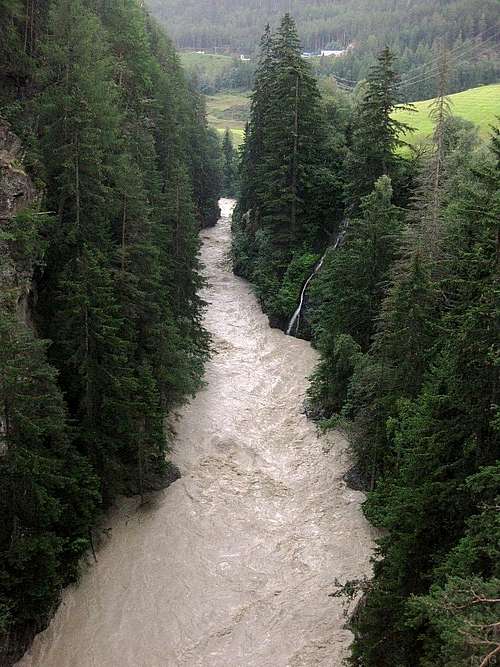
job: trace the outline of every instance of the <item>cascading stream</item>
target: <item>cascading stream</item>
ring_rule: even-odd
[[[295,326],[295,333],[297,333],[299,328],[300,322],[300,317],[304,302],[306,293],[310,283],[315,276],[321,269],[325,259],[326,253],[321,257],[319,262],[315,267],[313,273],[309,277],[305,283],[301,292],[299,304],[290,321],[286,333],[286,334],[290,336]]]
[[[310,283],[315,276],[319,273],[324,263],[326,256],[330,249],[328,247],[304,285],[301,292],[299,304],[291,318],[286,333],[287,335],[291,335],[295,327],[295,334],[297,334],[299,329],[301,313],[304,305],[305,297],[307,291]],[[345,223],[338,235],[334,245],[331,249],[336,250],[342,242],[345,236],[347,229],[347,223]]]
[[[178,415],[173,456],[184,476],[141,508],[137,499],[126,500],[108,517],[109,534],[77,587],[69,587],[49,628],[37,637],[31,651],[18,663],[20,667],[339,667],[351,640],[339,600],[328,595],[335,590],[335,582],[369,575],[374,533],[360,511],[363,494],[347,488],[341,477],[349,463],[345,440],[337,433],[318,439],[315,427],[302,413],[302,400],[317,356],[308,343],[271,329],[247,283],[232,274],[229,262],[231,200],[222,200],[223,218],[215,228],[203,231],[202,259],[209,284],[202,296],[209,303],[205,323],[212,334],[217,353],[206,367],[206,387]]]

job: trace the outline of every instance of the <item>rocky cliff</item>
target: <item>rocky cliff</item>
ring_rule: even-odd
[[[32,180],[23,167],[23,150],[21,142],[6,122],[0,119],[0,307],[8,307],[16,309],[19,316],[25,323],[29,323],[29,305],[32,295],[33,262],[19,251],[19,243],[13,230],[13,221],[19,213],[37,206],[40,198]]]

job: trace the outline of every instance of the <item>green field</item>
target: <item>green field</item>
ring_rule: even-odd
[[[249,92],[224,92],[210,96],[206,96],[208,124],[222,134],[227,128],[231,130],[234,144],[238,146],[242,143],[245,123],[248,116],[249,106]],[[183,67],[189,72],[196,72],[205,80],[214,80],[230,68],[235,58],[225,55],[205,54],[193,52],[180,52],[180,57]]]
[[[225,55],[205,54],[201,54],[194,52],[180,52],[179,54],[182,65],[189,71],[198,70],[213,75],[218,75],[231,65],[233,58]]]
[[[470,121],[479,127],[481,137],[486,138],[489,134],[490,125],[494,124],[496,116],[500,116],[500,84],[492,84],[457,93],[449,96],[452,113]],[[246,119],[249,107],[249,93],[233,93],[221,93],[207,98],[208,123],[222,134],[228,127],[232,132],[235,145],[241,144]],[[416,112],[398,112],[395,116],[398,120],[406,123],[415,128],[415,132],[408,136],[407,140],[413,143],[419,141],[432,134],[433,125],[429,115],[429,108],[432,100],[415,102]]]
[[[242,143],[245,124],[249,109],[249,93],[238,93],[220,93],[216,95],[206,97],[207,109],[207,117],[210,126],[216,129],[222,134],[226,128],[231,130],[234,144],[238,146]]]
[[[453,115],[461,117],[472,122],[479,127],[480,135],[484,138],[488,136],[490,127],[495,121],[495,117],[500,115],[500,84],[494,84],[466,90],[449,96]],[[405,138],[412,143],[432,135],[433,125],[429,115],[429,110],[432,99],[413,103],[417,110],[416,112],[397,112],[394,118],[415,128],[415,132]]]

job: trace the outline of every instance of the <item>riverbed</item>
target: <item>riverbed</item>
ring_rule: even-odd
[[[202,295],[208,304],[205,320],[216,351],[206,370],[206,387],[177,414],[172,457],[183,477],[140,508],[138,499],[126,500],[108,516],[106,536],[97,554],[98,561],[86,568],[79,585],[68,588],[49,628],[38,636],[28,654],[17,665],[24,667],[340,667],[352,637],[345,624],[341,601],[331,596],[336,582],[368,575],[375,532],[361,514],[362,493],[348,489],[341,477],[350,464],[346,441],[339,432],[319,437],[315,427],[303,414],[302,403],[317,356],[309,344],[270,328],[248,284],[232,274],[229,260],[231,200],[221,200],[222,218],[216,227],[202,232],[203,245],[201,255],[208,284]]]

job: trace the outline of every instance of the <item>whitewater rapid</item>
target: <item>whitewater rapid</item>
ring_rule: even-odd
[[[222,218],[215,228],[203,231],[202,261],[209,284],[202,296],[208,303],[205,322],[213,337],[216,353],[206,368],[206,387],[177,415],[173,458],[184,476],[140,509],[138,499],[126,500],[107,519],[108,532],[98,553],[98,562],[87,567],[78,586],[68,588],[50,627],[36,638],[32,648],[17,665],[26,667],[340,667],[352,637],[345,624],[340,601],[329,596],[335,589],[335,582],[369,575],[374,532],[360,512],[364,494],[348,489],[341,478],[349,463],[345,440],[339,433],[318,437],[314,426],[302,413],[302,401],[317,356],[308,343],[271,329],[247,283],[232,274],[229,260],[231,200],[221,200]]]

